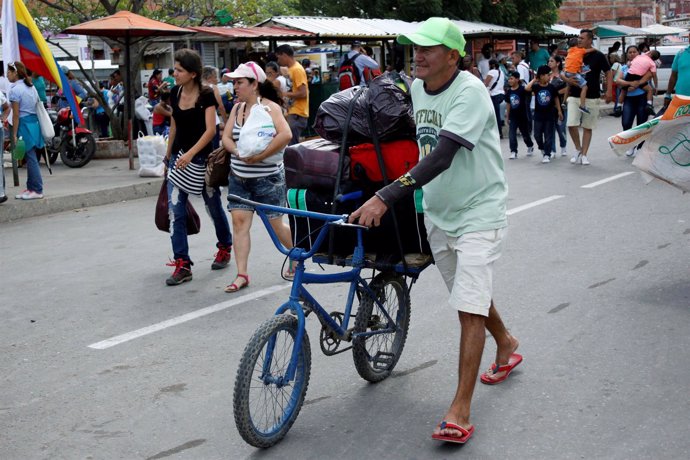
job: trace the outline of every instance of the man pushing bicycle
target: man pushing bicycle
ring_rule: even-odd
[[[433,439],[463,444],[473,435],[474,427],[470,421],[470,407],[485,342],[485,328],[490,332],[497,344],[496,362],[480,376],[484,384],[501,383],[523,359],[517,352],[518,340],[507,331],[493,302],[493,264],[500,256],[507,222],[506,215],[507,188],[495,114],[490,97],[481,81],[468,72],[458,71],[458,62],[464,54],[465,39],[458,27],[447,18],[430,18],[419,26],[416,32],[399,36],[398,43],[414,46],[415,78],[411,90],[421,160],[417,166],[391,184],[385,187],[349,217],[366,226],[379,225],[381,217],[395,202],[421,188],[424,195],[425,224],[434,258],[450,293],[449,304],[458,311],[461,329],[458,385],[450,407],[432,435]]]

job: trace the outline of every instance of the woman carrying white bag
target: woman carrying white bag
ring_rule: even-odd
[[[282,113],[282,100],[271,82],[267,80],[265,72],[257,63],[251,61],[240,65],[230,76],[233,80],[238,103],[234,105],[223,133],[222,144],[231,155],[231,174],[229,180],[229,193],[251,200],[271,205],[286,206],[286,187],[282,155],[292,136],[289,126]],[[253,208],[231,200],[227,206],[231,213],[233,225],[235,260],[238,272],[234,282],[225,288],[225,292],[235,292],[249,285],[248,262],[250,247],[250,230],[254,212]],[[267,213],[271,224],[282,244],[288,248],[292,248],[290,229],[280,213]],[[294,275],[291,267],[283,276],[290,278]]]

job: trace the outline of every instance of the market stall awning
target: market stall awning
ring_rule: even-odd
[[[646,36],[646,34],[643,30],[623,25],[613,24],[598,24],[593,29],[594,34],[600,38],[617,38],[631,36]]]
[[[668,26],[660,24],[653,24],[646,27],[641,28],[640,30],[644,31],[646,36],[659,36],[676,35],[687,34],[689,30],[681,28]]]

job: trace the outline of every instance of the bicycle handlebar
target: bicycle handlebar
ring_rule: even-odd
[[[279,251],[289,257],[291,256],[299,260],[305,260],[311,258],[324,240],[328,229],[328,225],[335,225],[345,227],[354,228],[361,232],[362,229],[369,229],[363,225],[347,223],[348,214],[338,215],[321,213],[265,204],[242,198],[232,194],[228,194],[228,200],[235,201],[253,207],[257,212],[264,223],[274,244]],[[279,240],[266,215],[266,211],[272,211],[300,217],[306,217],[324,221],[327,223],[319,232],[309,251],[299,250],[297,254],[293,253],[293,249],[286,248]],[[358,245],[361,245],[361,233],[358,237]]]
[[[236,201],[252,207],[257,210],[262,211],[273,211],[296,216],[312,218],[328,222],[347,221],[348,214],[338,215],[321,213],[284,207],[265,204],[242,198],[236,195],[229,194],[228,199],[232,201]]]

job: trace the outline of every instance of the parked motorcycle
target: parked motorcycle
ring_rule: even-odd
[[[78,168],[84,166],[91,160],[95,153],[96,147],[96,142],[92,131],[76,125],[70,107],[61,108],[58,112],[49,111],[56,135],[46,146],[50,163],[53,164],[59,155],[63,163],[69,167]]]

